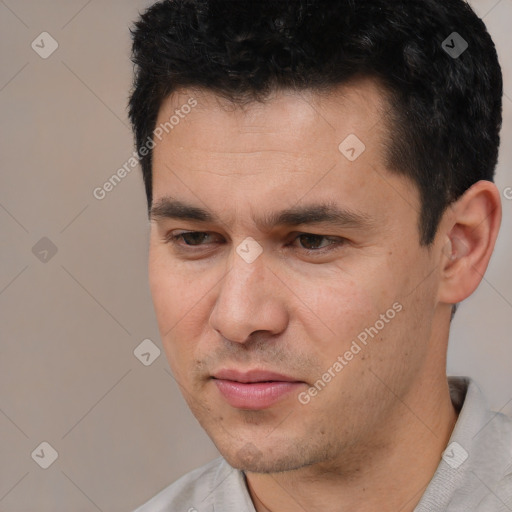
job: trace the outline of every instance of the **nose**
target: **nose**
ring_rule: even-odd
[[[276,274],[275,270],[268,267],[264,252],[250,264],[234,250],[231,259],[232,264],[224,278],[219,285],[219,291],[209,319],[210,326],[226,339],[238,343],[244,343],[251,339],[251,335],[257,331],[263,331],[270,335],[276,335],[285,330],[288,322],[288,316],[286,304],[286,287]]]

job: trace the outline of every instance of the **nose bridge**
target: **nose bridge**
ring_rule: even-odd
[[[261,250],[257,248],[252,239],[246,239],[234,248],[231,259],[231,266],[226,278],[221,285],[221,290],[219,298],[219,302],[225,302],[233,313],[245,314],[243,310],[248,309],[254,311],[258,301],[266,294],[265,288],[268,280],[266,262]]]
[[[240,243],[234,246],[229,270],[220,284],[220,289],[210,317],[210,325],[227,339],[237,342],[244,342],[255,331],[265,330],[275,332],[282,328],[285,321],[284,312],[279,306],[275,290],[278,280],[272,279],[273,274],[268,266],[261,247],[253,239],[247,238]]]

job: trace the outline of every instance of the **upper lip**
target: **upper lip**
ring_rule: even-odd
[[[270,381],[278,381],[299,382],[295,378],[274,372],[259,369],[255,369],[244,372],[233,369],[223,369],[212,375],[213,378],[225,380],[237,381],[243,383],[252,383]]]

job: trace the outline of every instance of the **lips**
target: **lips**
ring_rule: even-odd
[[[245,372],[232,369],[226,369],[216,372],[211,378],[220,392],[222,397],[234,408],[250,410],[256,410],[268,408],[277,402],[283,399],[294,391],[299,391],[300,386],[305,386],[305,382],[299,381],[292,377],[274,372],[256,369]]]
[[[246,372],[242,372],[232,369],[223,369],[212,376],[217,379],[235,381],[243,383],[270,382],[268,381],[289,382],[299,382],[295,378],[277,373],[268,371],[255,369]]]

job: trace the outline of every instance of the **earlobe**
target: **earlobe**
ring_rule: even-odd
[[[501,201],[499,192],[494,184],[488,181],[479,181],[471,187],[466,192],[447,212],[448,223],[443,232],[444,244],[441,256],[441,280],[439,294],[439,302],[454,304],[462,301],[473,293],[481,281],[489,263],[498,233],[501,220]]]

